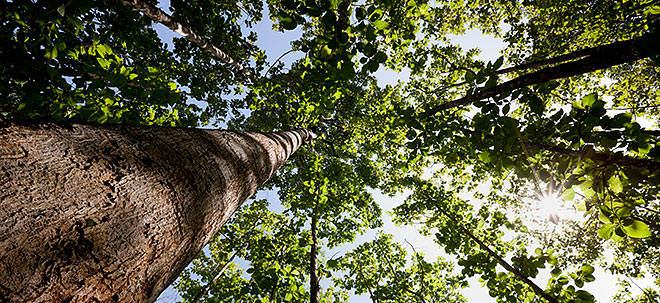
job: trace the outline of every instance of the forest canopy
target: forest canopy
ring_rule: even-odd
[[[186,1],[106,0],[22,1],[1,2],[0,119],[24,119],[109,124],[223,128],[265,132],[310,128],[320,137],[297,151],[267,184],[268,199],[253,199],[239,210],[174,283],[183,303],[202,299],[211,302],[466,302],[474,288],[484,288],[497,302],[659,302],[660,292],[660,0],[498,0],[404,1],[300,0]],[[466,49],[454,38],[475,31],[505,43],[498,59],[484,61],[478,49]],[[268,57],[259,39],[282,33],[298,32],[286,53]],[[422,251],[387,229],[389,220],[420,233],[430,244]],[[601,280],[619,284],[614,297],[603,297],[588,286]],[[386,86],[378,83],[383,71],[400,74],[401,81]],[[155,29],[159,23],[176,35],[169,47]],[[384,206],[383,194],[395,198],[396,206]],[[265,22],[273,27],[266,33],[257,27]],[[291,52],[300,55],[287,61]]]

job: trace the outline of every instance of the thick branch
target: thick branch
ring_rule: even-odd
[[[393,276],[393,278],[401,282],[403,281],[403,277],[400,277],[397,273],[392,264],[386,253],[383,250],[379,243],[378,246],[380,248],[382,256],[387,264],[389,269]],[[409,285],[407,283],[405,286],[405,291],[406,291],[416,296],[422,303],[426,303],[426,301],[423,295],[418,291],[417,292],[411,289]]]
[[[584,57],[593,55],[605,47],[610,45],[605,45],[603,46],[593,47],[575,51],[570,53],[564,54],[554,57],[543,59],[533,61],[517,65],[512,67],[501,69],[496,71],[496,74],[504,74],[512,72],[525,70],[535,68],[539,68],[545,66],[554,64],[563,63],[567,61],[579,59]]]
[[[195,44],[216,58],[235,67],[245,76],[252,80],[256,80],[252,73],[238,62],[214,45],[209,42],[189,28],[175,20],[165,12],[158,8],[142,0],[124,0],[124,3],[132,7],[141,12],[154,21],[162,24],[181,35],[189,41]]]
[[[371,283],[368,283],[366,286],[369,293],[371,299],[373,303],[378,303],[377,297],[374,294],[371,288]],[[364,276],[363,271],[362,273],[362,269],[361,265],[359,269],[359,274],[362,280],[366,283],[368,282]]]
[[[547,68],[521,76],[493,87],[440,105],[427,110],[425,114],[430,116],[443,110],[454,108],[470,104],[476,101],[492,97],[531,85],[543,83],[549,81],[578,75],[645,58],[649,56],[648,52],[643,51],[642,42],[646,36],[638,38],[614,43],[598,47],[589,51],[589,55],[578,60]]]
[[[531,142],[523,142],[523,144],[531,148],[544,150],[566,155],[572,157],[583,159],[587,158],[592,160],[609,164],[615,164],[621,166],[630,166],[634,167],[647,168],[652,171],[660,170],[660,163],[651,159],[643,159],[617,154],[590,152],[586,152],[586,149],[579,151],[543,144]]]
[[[338,18],[338,20],[337,24],[335,28],[335,34],[336,36],[340,34],[348,23],[349,19],[349,15],[348,15],[350,7],[351,3],[352,5],[352,0],[343,0],[340,5],[339,5],[337,14]]]

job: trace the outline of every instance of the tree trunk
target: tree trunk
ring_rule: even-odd
[[[143,0],[124,0],[124,3],[141,12],[154,21],[162,24],[169,28],[173,31],[181,35],[188,40],[201,48],[216,58],[235,67],[245,76],[251,80],[255,81],[256,79],[251,72],[230,56],[187,27],[175,20],[167,13]]]
[[[244,201],[254,194],[302,143],[315,137],[308,129],[270,134],[178,128],[81,125],[77,124],[0,122],[0,301],[8,299],[12,302],[108,302],[112,301],[151,302],[170,284]]]
[[[190,302],[195,303],[199,302],[202,297],[206,295],[212,286],[216,283],[218,279],[220,279],[229,266],[233,263],[234,258],[240,253],[241,253],[245,246],[241,246],[239,249],[234,252],[224,264],[223,266],[212,279],[212,280],[207,283],[197,294]]]
[[[320,303],[320,288],[318,274],[318,265],[317,256],[318,252],[317,233],[317,215],[315,209],[312,214],[311,221],[311,236],[312,240],[310,252],[310,303]]]

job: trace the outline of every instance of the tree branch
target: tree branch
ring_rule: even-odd
[[[511,80],[473,94],[433,107],[425,112],[425,115],[431,116],[441,111],[470,104],[476,101],[492,97],[531,85],[543,83],[552,80],[574,76],[645,58],[649,56],[642,46],[644,39],[654,39],[649,34],[635,39],[617,42],[601,46],[589,51],[589,55],[581,59],[574,61],[547,68],[521,76]],[[563,56],[569,56],[569,54]]]
[[[660,170],[660,162],[657,162],[651,159],[645,159],[616,154],[593,152],[594,153],[587,152],[587,149],[583,149],[579,151],[543,144],[525,141],[521,143],[532,148],[539,149],[561,154],[580,159],[589,159],[607,164],[615,164],[621,166],[630,166],[643,168],[647,168],[652,171]]]
[[[559,303],[556,299],[548,294],[521,272],[515,268],[488,247],[485,243],[480,240],[466,228],[462,226],[459,221],[447,212],[441,207],[439,202],[432,199],[436,204],[437,208],[440,212],[451,220],[454,224],[473,240],[485,251],[503,267],[507,270],[512,273],[516,276],[523,282],[532,288],[535,293],[540,296],[552,303]]]
[[[285,56],[290,53],[295,51],[297,50],[291,49],[281,55],[272,63],[264,74],[264,76],[268,75],[268,74],[275,65],[277,63]]]
[[[320,303],[320,289],[319,280],[317,272],[317,262],[318,246],[317,231],[317,220],[316,207],[315,207],[311,216],[311,221],[310,225],[312,242],[310,250],[310,303]]]

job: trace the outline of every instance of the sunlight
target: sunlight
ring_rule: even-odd
[[[563,221],[577,221],[581,222],[585,220],[583,213],[578,211],[572,206],[574,202],[565,202],[560,196],[559,191],[553,190],[548,190],[535,195],[537,196],[529,202],[532,210],[531,213],[538,218],[549,221],[556,225],[560,224]]]
[[[558,213],[562,210],[563,206],[563,202],[561,198],[555,193],[542,193],[538,199],[536,210],[537,214],[539,217],[547,219],[554,224],[558,224],[560,217]]]

